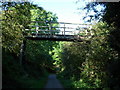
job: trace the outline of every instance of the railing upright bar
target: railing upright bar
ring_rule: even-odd
[[[65,36],[65,22],[64,24],[64,38]]]
[[[51,29],[51,21],[49,24],[49,32],[50,36],[52,36]]]
[[[62,34],[63,36],[63,32],[62,30]]]
[[[38,34],[38,27],[36,27],[36,37]]]

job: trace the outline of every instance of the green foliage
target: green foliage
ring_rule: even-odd
[[[55,65],[58,72],[59,71],[60,71],[61,68],[60,68],[62,65],[61,58],[61,54],[63,51],[62,50],[63,46],[63,42],[58,42],[57,46],[52,48],[54,49],[49,53],[51,54],[54,61],[53,60],[53,65]]]
[[[108,75],[109,72],[107,68],[108,68],[109,63],[113,61],[117,58],[118,60],[118,53],[116,52],[111,48],[110,47],[108,41],[108,36],[110,35],[109,31],[113,29],[113,27],[108,27],[107,23],[103,22],[99,22],[98,24],[94,25],[90,32],[89,32],[91,36],[90,37],[88,40],[89,40],[89,42],[73,43],[64,43],[64,47],[63,50],[64,54],[62,54],[62,62],[64,67],[65,67],[63,72],[62,72],[63,77],[61,75],[61,78],[67,78],[65,79],[72,80],[73,82],[73,84],[75,88],[98,88],[109,87],[108,84],[109,84],[108,80],[110,79]]]
[[[110,31],[109,41],[112,48],[113,48],[120,53],[120,47],[119,43],[120,45],[120,39],[119,41],[120,35],[120,28],[119,30],[120,16],[119,18],[120,14],[120,10],[119,12],[120,6],[119,8],[120,4],[119,2],[90,2],[88,3],[87,4],[85,8],[84,6],[84,10],[88,11],[87,12],[87,15],[84,17],[90,17],[90,20],[87,21],[97,20],[99,21],[103,21],[107,22],[107,24],[111,27],[115,27],[111,30]],[[96,14],[90,15],[89,16],[89,12],[90,12],[92,11]],[[103,9],[99,10],[98,10],[97,6],[103,7]]]
[[[102,16],[102,19],[101,20],[106,22],[111,29],[108,29],[110,34],[109,34],[108,38],[109,46],[116,51],[113,51],[117,54],[111,55],[110,59],[111,58],[112,60],[108,65],[109,68],[107,69],[109,73],[109,78],[108,82],[109,82],[108,86],[112,88],[116,88],[117,86],[119,89],[120,84],[119,81],[119,77],[120,75],[118,67],[119,69],[120,67],[119,65],[120,61],[120,38],[119,40],[120,36],[120,29],[119,27],[120,19],[119,15],[120,17],[120,10],[119,12],[120,7],[120,3],[118,2],[96,2],[98,3],[91,2],[93,3],[89,3],[86,7],[85,9],[89,10],[89,11],[93,10],[95,13],[96,14],[91,16],[94,18],[95,17],[100,17]],[[97,6],[100,5],[104,6],[104,10],[99,12],[95,12],[96,10],[95,6],[96,7]],[[97,19],[99,18],[95,18]]]
[[[31,41],[27,40],[26,55],[26,60],[30,62],[32,62],[40,66],[41,67],[50,67],[48,68],[52,67],[52,57],[49,53],[51,50],[52,52],[52,47],[56,45],[55,44],[54,42],[46,41]]]
[[[26,46],[24,54],[25,54],[23,61],[19,61],[20,49],[22,47],[20,47],[23,42],[24,39],[25,41],[24,35],[26,35],[27,31],[26,33],[25,29],[33,29],[28,26],[33,24],[35,23],[30,22],[31,20],[36,21],[44,21],[44,22],[48,21],[52,21],[57,22],[57,16],[50,12],[48,12],[42,8],[28,2],[20,3],[10,2],[6,2],[2,4],[3,8],[2,13],[0,16],[0,18],[3,20],[1,21],[2,27],[2,36],[3,60],[3,88],[14,88],[12,87],[19,88],[37,88],[44,87],[43,84],[45,84],[47,79],[46,80],[47,76],[45,74],[47,72],[46,70],[47,68],[49,72],[49,68],[51,69],[53,65],[52,62],[52,56],[49,52],[53,50],[53,47],[56,47],[57,43],[56,42],[44,41],[38,41],[26,40]],[[48,17],[46,19],[46,12]],[[38,22],[39,25],[45,24],[43,23],[39,24]],[[52,24],[55,25],[59,25],[57,24]],[[46,76],[44,77],[43,77],[44,75]],[[45,27],[44,30],[46,29]],[[37,85],[39,84],[40,86]]]
[[[29,11],[30,5],[30,3],[24,3],[19,4],[6,2],[7,3],[3,3],[3,8],[6,9],[2,11],[2,15],[1,19],[4,21],[1,21],[2,27],[2,47],[5,48],[5,49],[18,54],[19,52],[20,46],[22,42],[23,38],[23,33],[25,26],[26,24],[27,26],[27,21],[31,20],[30,19]]]

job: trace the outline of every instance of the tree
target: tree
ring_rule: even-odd
[[[28,22],[30,19],[29,13],[30,3],[23,3],[19,4],[11,2],[5,2],[4,4],[3,2],[2,18],[0,18],[4,21],[1,21],[3,33],[2,31],[2,47],[5,49],[18,54],[20,49],[20,46],[22,42],[23,38],[23,32],[26,24],[27,26]]]
[[[120,31],[119,26],[120,20],[120,16],[119,18],[120,14],[120,10],[119,12],[120,7],[120,3],[118,2],[90,2],[86,5],[87,6],[82,9],[86,10],[87,8],[87,15],[83,18],[90,17],[91,17],[90,20],[87,21],[98,20],[98,18],[100,22],[101,20],[107,22],[109,26],[113,26],[115,28],[109,32],[111,32],[111,33],[109,37],[109,39],[111,47],[112,47],[117,51],[120,53],[120,45],[119,47],[120,42],[119,38],[120,34],[119,35]],[[104,7],[104,9],[101,9],[101,11],[98,10],[98,8],[95,8],[99,5],[100,5]],[[89,11],[90,12],[93,11],[96,13],[92,15],[89,15]]]
[[[92,10],[96,13],[95,14],[90,16],[92,17],[90,21],[95,20],[95,19],[99,21],[99,22],[101,21],[103,21],[107,22],[108,26],[113,28],[109,29],[111,28],[108,28],[110,34],[106,37],[108,37],[107,42],[110,44],[107,44],[113,48],[111,49],[115,49],[112,51],[116,52],[116,55],[112,57],[115,57],[113,58],[112,58],[111,63],[108,64],[109,68],[107,68],[108,72],[110,77],[109,78],[110,81],[108,81],[109,83],[109,87],[118,87],[119,85],[118,80],[119,82],[119,76],[120,74],[118,68],[119,68],[120,60],[120,39],[119,41],[120,35],[120,28],[119,30],[120,16],[119,18],[120,14],[119,10],[120,8],[120,3],[118,2],[89,2],[84,9],[88,11],[88,15],[87,13],[88,16],[84,16],[87,17],[89,17],[89,12]],[[105,8],[101,11],[98,11],[96,7],[99,5],[101,5]],[[113,75],[114,77],[114,78],[112,77]],[[117,54],[117,59],[116,57]],[[101,20],[100,18],[101,16]],[[114,68],[112,67],[114,66]],[[113,64],[114,62],[114,65]],[[110,69],[111,68],[113,69]],[[118,83],[115,83],[116,82]]]
[[[45,21],[50,21],[49,18],[53,21],[57,22],[57,16],[52,13],[48,12],[50,13],[50,17],[49,15],[47,19],[46,17],[46,13],[49,13],[41,7],[40,7],[29,2],[22,2],[18,3],[14,2],[5,2],[1,4],[3,8],[2,13],[0,16],[2,27],[2,45],[3,53],[2,51],[3,58],[2,56],[3,62],[2,61],[3,65],[3,88],[10,87],[22,87],[24,88],[25,86],[29,87],[31,85],[27,86],[28,82],[26,84],[24,81],[33,78],[41,78],[41,76],[45,74],[46,68],[52,68],[52,55],[48,53],[54,49],[51,47],[55,46],[54,47],[58,44],[56,42],[44,41],[37,41],[27,40],[25,38],[24,36],[28,34],[25,29],[30,29],[32,28],[28,25],[35,24],[31,22],[32,20],[37,21],[35,20],[47,22]],[[22,62],[22,66],[21,68],[19,59],[20,51],[20,47],[24,40],[26,40],[26,44],[26,48],[25,53],[24,51],[25,56],[24,60]],[[45,29],[46,28],[42,29],[45,30]],[[43,22],[42,24],[44,24]],[[23,79],[24,77],[24,80]]]

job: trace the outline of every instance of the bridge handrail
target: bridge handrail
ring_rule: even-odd
[[[63,24],[67,24],[80,25],[91,25],[93,24],[89,24],[77,23],[73,23],[63,22],[59,22],[47,21],[49,22],[45,21],[29,21],[29,22],[42,23],[54,23]]]
[[[28,25],[31,27],[36,27],[45,28],[49,28],[49,26],[44,26],[32,25]],[[71,29],[75,29],[77,28],[69,27],[58,27],[60,26],[56,27],[52,27],[51,25],[51,28],[60,28]],[[79,28],[87,29],[87,27],[81,27]]]
[[[56,31],[63,32],[59,30],[44,30],[40,29],[36,31],[42,31],[48,32],[46,31],[51,32],[58,32]],[[37,30],[35,29],[25,29],[25,31],[35,31]],[[67,32],[74,32],[72,31],[64,31]]]

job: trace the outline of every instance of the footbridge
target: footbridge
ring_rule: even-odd
[[[85,37],[88,37],[86,36],[84,36],[83,33],[83,31],[85,35],[85,32],[87,32],[87,30],[91,28],[91,25],[89,24],[72,23],[60,22],[51,22],[35,21],[31,21],[29,25],[28,24],[28,28],[25,29],[25,37],[26,39],[37,40],[45,40],[60,41],[77,41],[81,42],[85,40]]]

